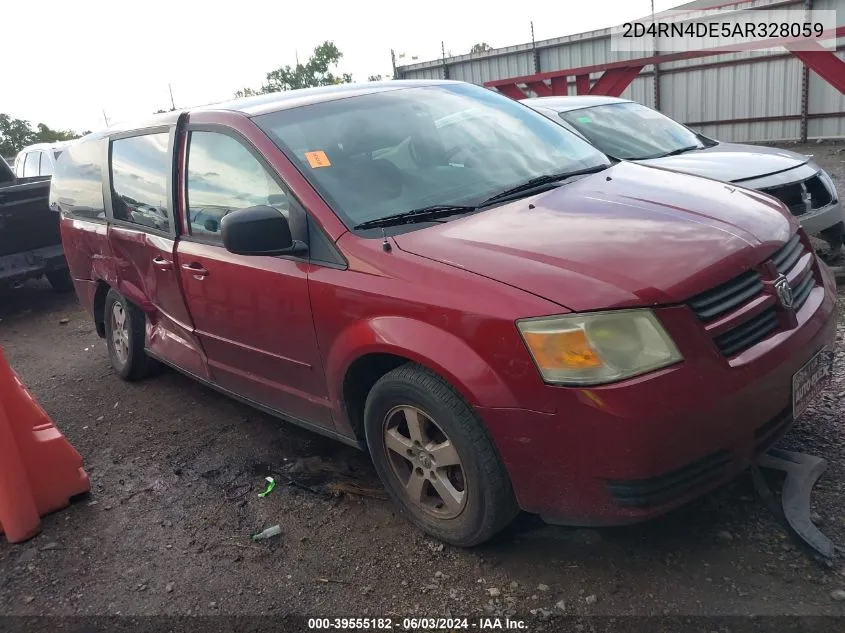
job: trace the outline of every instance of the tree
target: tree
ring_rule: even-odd
[[[473,45],[470,50],[470,54],[480,53],[487,51],[492,50],[491,46],[485,42],[481,42]]]
[[[36,142],[41,143],[53,143],[67,141],[79,138],[80,134],[72,130],[54,130],[50,128],[45,124],[41,123],[37,124]]]
[[[235,96],[238,97],[245,97],[254,96],[259,94],[263,94],[261,90],[257,90],[247,87],[242,90],[237,92]]]
[[[6,114],[0,114],[0,156],[14,156],[24,147],[34,143],[34,133],[30,126],[28,121],[12,118]]]
[[[39,123],[34,131],[27,120],[15,119],[6,114],[0,114],[0,156],[13,156],[26,146],[37,143],[55,143],[75,139],[89,132],[78,133],[71,130],[54,130],[45,124]]]
[[[336,66],[343,55],[332,41],[327,41],[316,47],[305,64],[297,63],[295,67],[288,65],[270,72],[266,76],[266,82],[257,90],[248,87],[236,92],[236,97],[241,97],[292,90],[309,87],[332,85],[352,82],[352,76],[347,73],[336,75],[329,70]]]
[[[383,81],[384,77],[380,74],[376,75],[369,75],[368,78],[368,82],[374,82]]]

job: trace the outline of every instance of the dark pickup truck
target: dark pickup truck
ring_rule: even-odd
[[[73,288],[63,250],[59,230],[59,214],[49,208],[50,176],[17,178],[4,160],[0,158],[0,286],[20,284],[29,279],[45,276],[56,291],[69,291]]]

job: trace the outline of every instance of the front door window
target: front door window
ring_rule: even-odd
[[[271,206],[288,216],[289,208],[287,195],[253,154],[241,143],[231,136],[213,132],[193,131],[190,136],[187,171],[187,209],[189,230],[191,235],[204,241],[221,244],[220,223],[225,215],[239,209],[260,205]]]

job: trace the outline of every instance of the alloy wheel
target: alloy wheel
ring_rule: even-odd
[[[114,350],[118,360],[121,364],[125,364],[128,360],[129,354],[129,324],[124,307],[118,302],[113,304],[111,318],[112,342]]]
[[[450,439],[430,416],[414,406],[396,406],[386,414],[383,425],[384,443],[393,476],[398,480],[401,489],[409,501],[427,513],[439,519],[454,519],[465,509],[467,498],[467,485],[465,471],[458,453]]]

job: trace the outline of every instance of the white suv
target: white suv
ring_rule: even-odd
[[[56,161],[61,154],[66,143],[51,144],[47,143],[41,143],[26,147],[17,154],[14,163],[14,171],[17,178],[25,178],[37,176],[53,176]]]

